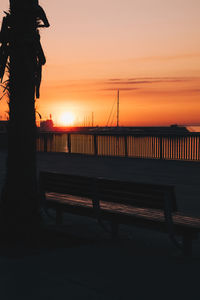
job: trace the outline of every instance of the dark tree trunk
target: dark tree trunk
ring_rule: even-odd
[[[36,158],[36,135],[35,112],[35,101],[36,79],[38,64],[38,58],[37,49],[39,38],[39,34],[37,30],[38,22],[36,15],[37,0],[10,0],[10,20],[11,24],[9,48],[10,65],[9,68],[9,102],[10,116],[8,134],[8,147],[7,170],[6,179],[2,194],[2,216],[5,229],[9,231],[21,233],[28,232],[35,229],[39,222],[39,203],[37,193]]]

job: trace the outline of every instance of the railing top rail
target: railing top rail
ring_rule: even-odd
[[[200,133],[187,132],[185,133],[153,133],[155,132],[149,133],[131,133],[126,132],[122,133],[104,132],[74,132],[70,131],[60,132],[56,131],[56,132],[51,131],[45,132],[39,132],[38,134],[39,136],[48,135],[62,135],[66,134],[77,135],[83,135],[102,136],[114,136],[118,137],[123,136],[142,137],[196,137],[194,136],[199,137],[200,135]]]

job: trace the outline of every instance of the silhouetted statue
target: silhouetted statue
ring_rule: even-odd
[[[0,78],[1,82],[2,82],[5,71],[6,66],[8,58],[9,46],[8,48],[9,38],[9,22],[10,16],[7,12],[6,15],[3,19],[2,24],[0,35],[0,41],[1,45],[0,50]]]
[[[35,110],[35,98],[40,96],[40,86],[42,75],[42,66],[47,62],[40,41],[39,27],[49,27],[49,23],[43,9],[39,5],[37,0],[10,0],[10,11],[4,15],[0,35],[0,80],[3,81],[6,68],[8,72],[9,120],[8,127],[8,146],[7,167],[5,181],[0,200],[0,231],[5,230],[7,238],[20,234],[30,236],[30,233],[35,230],[40,222],[40,206],[37,187],[36,150],[36,133]]]
[[[0,50],[0,80],[2,83],[8,59],[9,53],[9,43],[12,36],[11,31],[12,33],[12,17],[9,13],[5,12],[6,16],[3,19],[0,35],[0,41],[1,45]],[[36,98],[40,98],[40,87],[42,76],[42,65],[46,64],[46,60],[40,41],[40,36],[37,30],[35,36],[31,41],[36,52],[37,60],[35,70],[35,86]],[[45,27],[49,27],[50,25],[43,9],[38,3],[38,0],[32,1],[27,1],[26,8],[27,13],[29,10],[35,15],[36,25],[37,28]],[[29,59],[27,56],[27,64],[29,64],[28,59]],[[14,2],[13,5],[14,7]]]

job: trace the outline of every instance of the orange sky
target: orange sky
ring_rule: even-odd
[[[113,103],[116,99],[116,90],[120,88],[120,125],[168,125],[173,123],[184,124],[200,123],[200,20],[199,16],[200,6],[200,0],[170,0],[166,1],[154,0],[75,0],[71,1],[61,0],[44,0],[39,2],[46,11],[51,25],[49,29],[41,30],[41,40],[48,60],[43,71],[43,80],[41,90],[41,97],[36,104],[37,109],[45,119],[52,113],[53,120],[58,123],[63,112],[72,112],[75,116],[75,121],[77,125],[83,124],[84,119],[91,123],[92,112],[94,112],[94,125],[106,125]],[[0,102],[0,116],[5,117],[6,100]],[[8,8],[8,0],[1,0],[0,11]],[[114,117],[112,125],[116,125],[116,117]]]

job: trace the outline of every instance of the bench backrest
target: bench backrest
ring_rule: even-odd
[[[67,194],[84,197],[91,197],[92,182],[94,179],[89,177],[65,174],[60,174],[52,172],[40,172],[40,179],[39,177],[40,184],[43,190],[47,192],[53,192]]]
[[[172,212],[177,210],[174,187],[168,185],[148,184],[144,183],[128,182],[113,180],[102,178],[97,178],[65,174],[61,174],[46,172],[40,172],[40,181],[44,190],[44,191],[61,193],[90,198],[95,198],[104,201],[117,203],[130,205],[138,207],[141,207],[166,210],[166,202],[168,206],[167,209]]]
[[[118,181],[101,178],[98,184],[98,193],[100,196],[101,200],[105,201],[121,203],[131,205],[138,207],[141,207],[157,209],[166,209],[166,200],[170,206],[170,211],[176,211],[177,209],[174,186],[153,184],[130,182]]]

